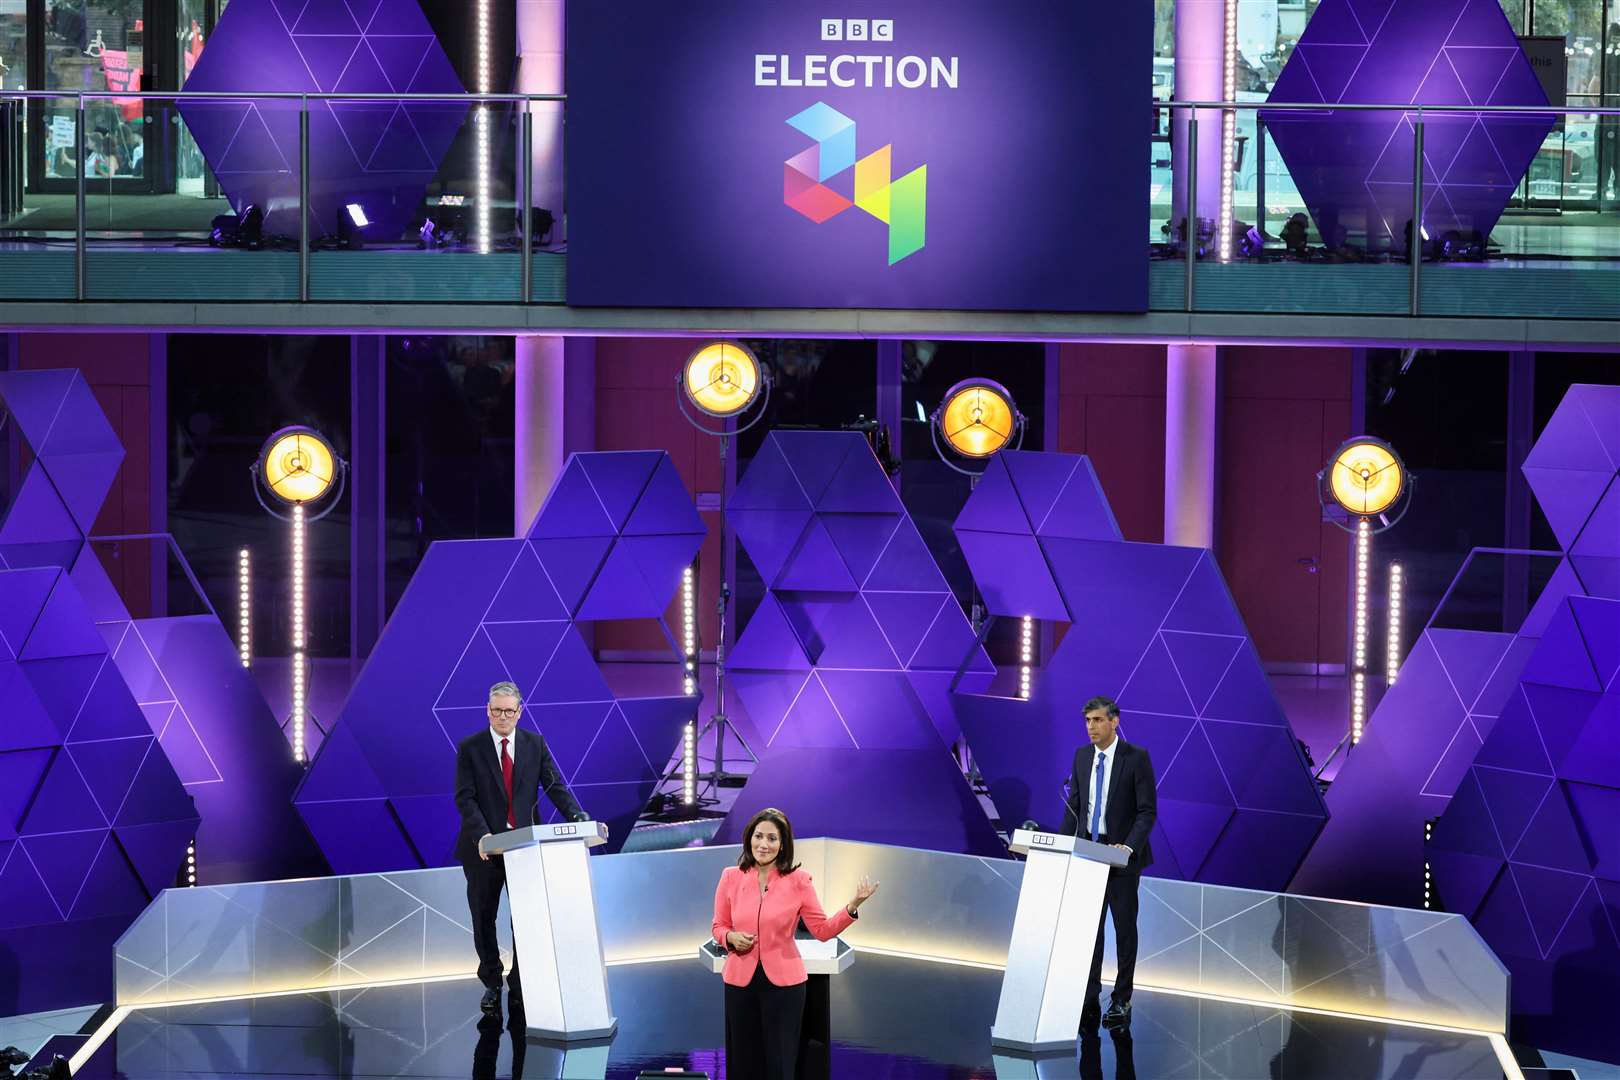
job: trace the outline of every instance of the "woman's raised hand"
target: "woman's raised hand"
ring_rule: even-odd
[[[858,883],[856,888],[855,897],[847,907],[853,916],[857,911],[859,906],[872,896],[878,889],[880,882],[874,882],[868,877],[863,876]]]

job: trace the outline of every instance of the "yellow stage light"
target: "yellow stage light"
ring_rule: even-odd
[[[974,379],[959,383],[948,392],[943,408],[938,412],[938,431],[948,445],[961,456],[972,458],[986,458],[1006,447],[1013,437],[1018,423],[1016,410],[1010,394],[1000,385],[990,381]]]
[[[284,502],[296,505],[310,503],[321,498],[330,490],[337,476],[337,459],[332,447],[321,435],[309,428],[295,427],[282,430],[271,437],[261,454],[261,466],[264,483],[275,496]]]
[[[1334,500],[1349,513],[1365,517],[1380,514],[1396,503],[1406,486],[1407,478],[1403,463],[1388,445],[1372,439],[1355,439],[1341,447],[1331,464],[1329,489]]]
[[[735,341],[715,341],[707,344],[695,351],[687,361],[682,383],[687,398],[700,411],[710,416],[721,418],[735,417],[749,407],[759,394],[762,381],[759,361],[749,349]]]

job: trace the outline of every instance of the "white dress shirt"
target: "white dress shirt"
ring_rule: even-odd
[[[501,744],[504,738],[508,742],[507,753],[515,765],[517,740],[515,728],[510,736],[502,736],[491,726],[490,733],[494,741],[497,763],[499,765],[501,752]]]
[[[1098,748],[1085,778],[1086,788],[1085,816],[1080,825],[1081,832],[1086,838],[1090,838],[1091,821],[1096,797],[1096,775],[1097,763],[1099,759],[1103,762],[1102,815],[1099,821],[1099,833],[1106,834],[1108,830],[1106,816],[1114,761],[1121,742],[1116,734],[1115,740],[1105,749]]]

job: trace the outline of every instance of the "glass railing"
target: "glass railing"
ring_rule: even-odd
[[[561,96],[497,95],[198,94],[9,92],[0,95],[0,300],[565,303],[566,261]],[[1620,190],[1603,188],[1608,154],[1620,155],[1620,107],[1469,108],[1155,101],[1149,175],[1150,310],[1164,312],[1620,319]]]

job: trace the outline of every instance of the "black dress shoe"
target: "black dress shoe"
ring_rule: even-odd
[[[487,988],[481,998],[480,1008],[483,1013],[489,1015],[498,1015],[500,1011],[500,992],[498,988]]]
[[[1102,1018],[1102,1024],[1108,1028],[1124,1027],[1130,1025],[1131,1015],[1131,1006],[1129,1002],[1116,1002],[1111,1003],[1109,1008]]]

